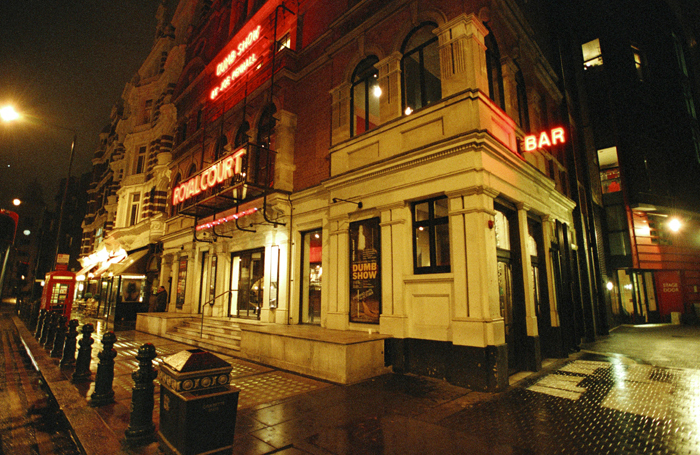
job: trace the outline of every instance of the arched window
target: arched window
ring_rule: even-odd
[[[238,129],[236,134],[234,143],[234,147],[237,148],[245,144],[249,141],[248,130],[249,132],[250,127],[248,122],[244,120]]]
[[[197,168],[195,163],[191,164],[188,170],[187,177],[188,175],[188,178],[193,176],[197,171]]]
[[[379,122],[379,97],[378,72],[374,65],[380,60],[375,56],[369,56],[361,61],[355,69],[352,76],[351,105],[352,112],[351,135],[353,136],[361,134],[377,126]]]
[[[501,59],[500,54],[496,40],[489,28],[489,34],[485,36],[486,52],[486,58],[487,72],[489,91],[489,96],[501,109],[505,109],[503,81],[502,74]]]
[[[265,107],[258,123],[257,140],[257,144],[263,147],[269,148],[271,145],[271,139],[276,123],[274,116],[276,112],[276,106],[271,103]]]
[[[402,47],[403,56],[401,62],[404,112],[407,115],[414,111],[441,99],[441,76],[438,43],[438,37],[433,33],[438,25],[434,23],[428,22],[422,24],[412,31],[405,40]]]
[[[223,134],[222,134],[217,141],[215,149],[214,158],[215,161],[219,159],[224,153],[226,145],[228,145],[228,141],[225,135]]]
[[[518,70],[515,75],[516,91],[518,107],[519,124],[522,130],[529,133],[530,128],[530,124],[528,104],[527,93],[525,82],[522,72],[518,66]]]

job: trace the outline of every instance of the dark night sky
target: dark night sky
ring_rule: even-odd
[[[91,170],[91,158],[97,147],[99,132],[108,124],[111,109],[149,52],[154,41],[158,0],[0,0],[0,106],[9,104],[46,122],[76,130],[78,135],[72,174],[77,175]],[[14,197],[21,197],[35,178],[42,187],[45,202],[51,207],[61,179],[67,175],[72,132],[45,126],[36,121],[26,120],[9,124],[0,123],[0,208],[10,208],[8,201]]]

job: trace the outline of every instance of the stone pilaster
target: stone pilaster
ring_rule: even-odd
[[[436,31],[439,39],[439,47],[441,67],[442,89],[443,98],[467,89],[478,90],[488,93],[488,82],[486,70],[485,55],[486,48],[484,38],[488,34],[488,30],[474,14],[462,14],[443,25]]]

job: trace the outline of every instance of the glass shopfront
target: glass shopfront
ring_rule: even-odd
[[[322,267],[322,229],[302,233],[303,238],[302,265],[301,289],[300,322],[306,324],[320,324],[321,320],[321,301]]]
[[[260,317],[260,311],[263,302],[264,286],[264,261],[265,251],[262,247],[261,249],[232,253],[231,262],[231,287],[229,307],[229,315],[233,317],[256,319]]]

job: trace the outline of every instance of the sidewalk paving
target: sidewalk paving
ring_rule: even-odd
[[[382,454],[421,455],[429,453],[460,454],[537,454],[560,453],[575,454],[700,453],[700,434],[697,418],[700,413],[700,362],[697,349],[700,344],[700,328],[662,326],[656,327],[620,327],[609,336],[583,346],[583,350],[567,359],[549,360],[542,371],[516,376],[507,392],[485,393],[454,386],[442,380],[409,375],[388,374],[347,386],[327,383],[236,358],[218,355],[233,364],[232,385],[240,389],[233,454]],[[132,382],[130,374],[137,366],[135,355],[141,345],[150,341],[156,348],[158,365],[168,356],[191,346],[132,330],[117,332],[114,388],[116,403],[93,409],[87,402],[94,383],[75,385],[68,381],[73,369],[61,370],[16,316],[12,319],[87,454],[151,454],[162,453],[156,442],[137,447],[124,446],[124,431],[128,425]],[[92,372],[96,371],[104,326],[102,321],[95,321]],[[154,422],[158,426],[159,387],[156,382]],[[666,363],[655,367],[653,361]]]

